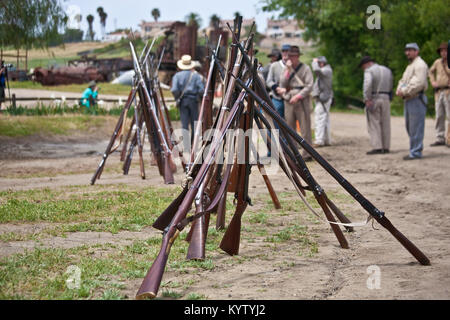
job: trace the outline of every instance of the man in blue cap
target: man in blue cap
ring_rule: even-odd
[[[404,112],[407,132],[410,140],[409,155],[402,158],[405,160],[411,160],[420,159],[422,156],[424,133],[425,123],[425,119],[427,108],[427,98],[424,93],[428,87],[428,67],[424,60],[419,55],[419,46],[415,43],[408,43],[405,47],[405,54],[410,63],[404,72],[402,77],[397,86],[396,95],[400,97],[404,100]]]

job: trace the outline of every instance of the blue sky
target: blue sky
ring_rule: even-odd
[[[106,23],[106,31],[109,32],[116,28],[130,28],[137,29],[139,24],[142,20],[153,21],[151,14],[152,8],[158,8],[161,13],[160,20],[179,20],[184,21],[186,15],[191,12],[198,13],[202,19],[202,28],[207,25],[212,14],[216,14],[224,19],[232,19],[234,12],[239,11],[245,19],[252,18],[256,19],[258,31],[263,32],[266,27],[268,18],[272,17],[275,13],[267,13],[262,11],[263,3],[259,0],[226,0],[218,1],[196,0],[172,0],[156,1],[134,0],[66,0],[61,3],[67,10],[71,6],[79,9],[82,16],[81,29],[85,31],[87,28],[86,16],[91,13],[94,17],[94,30],[98,36],[100,33],[100,27],[99,18],[96,10],[100,5],[108,15]]]

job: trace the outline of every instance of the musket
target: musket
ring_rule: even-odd
[[[98,178],[100,178],[102,172],[106,162],[107,157],[111,154],[111,150],[120,131],[122,127],[124,119],[134,99],[137,91],[134,89],[130,91],[126,104],[122,110],[110,140],[97,169],[91,179],[91,185],[93,185]]]
[[[140,288],[137,293],[136,298],[140,299],[148,297],[152,298],[156,297],[161,281],[170,251],[172,244],[178,236],[180,232],[177,226],[186,216],[197,193],[197,191],[206,175],[214,159],[220,143],[224,138],[226,131],[230,126],[240,109],[241,103],[245,96],[245,91],[242,91],[237,100],[230,111],[225,125],[221,130],[219,136],[216,140],[217,142],[210,149],[194,180],[179,207],[169,226],[165,229],[162,243],[160,251],[143,281]]]
[[[211,124],[212,120],[212,111],[210,110],[212,107],[212,100],[214,97],[214,87],[213,89],[214,81],[214,68],[215,70],[214,56],[211,56],[211,60],[207,77],[204,91],[197,121],[195,131],[192,150],[190,157],[190,161],[188,169],[189,170],[195,158],[195,154],[197,151],[200,137],[204,135],[202,134],[208,129]],[[220,45],[221,35],[219,38],[217,51],[220,47],[218,46]],[[204,123],[208,123],[205,127]],[[211,95],[211,90],[212,92],[212,98]]]
[[[241,127],[245,133],[244,140],[244,164],[238,164],[238,173],[237,177],[239,182],[235,196],[237,200],[236,209],[234,214],[223,237],[219,247],[230,255],[237,255],[239,252],[240,237],[241,229],[241,221],[242,215],[246,209],[248,204],[252,204],[248,195],[249,179],[251,169],[250,158],[250,146],[252,142],[251,136],[254,113],[254,98],[248,97],[247,109],[242,118]],[[257,60],[255,59],[252,76],[254,78],[256,74]],[[238,148],[236,153],[242,150]]]
[[[137,60],[136,53],[133,45],[130,41],[130,46],[135,67],[135,71],[137,74],[139,83],[143,90],[145,100],[145,104],[149,107],[151,113],[150,113],[155,123],[158,136],[164,152],[164,180],[166,184],[174,184],[174,179],[173,174],[171,168],[174,167],[170,164],[173,162],[171,158],[171,151],[168,146],[167,142],[163,134],[161,126],[158,121],[156,109],[149,94],[148,89],[139,64]]]
[[[143,156],[143,144],[141,140],[141,133],[142,121],[139,121],[137,107],[136,109],[136,104],[135,106],[135,113],[134,111],[135,122],[140,124],[136,127],[136,137],[138,148],[140,166],[140,170],[141,178],[145,180],[145,172]]]
[[[131,137],[132,131],[133,131],[132,129],[134,126],[135,122],[135,118],[133,117],[128,131],[126,136],[123,142],[120,158],[120,161],[124,161],[126,157],[127,153],[127,148],[128,142]]]
[[[346,191],[381,225],[389,231],[403,246],[407,250],[423,265],[430,265],[430,260],[407,238],[397,229],[393,225],[385,215],[385,213],[379,210],[352,185],[318,153],[294,130],[288,126],[286,122],[262,99],[255,92],[239,79],[237,79],[238,86],[246,90],[257,102],[272,119],[282,128],[314,158]]]

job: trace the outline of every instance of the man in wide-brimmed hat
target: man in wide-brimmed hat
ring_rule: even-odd
[[[270,60],[268,64],[262,68],[261,73],[264,80],[265,81],[267,81],[268,74],[271,66],[274,63],[280,60],[281,60],[281,53],[279,49],[275,48],[271,49],[273,50],[266,56],[271,59]]]
[[[449,122],[450,112],[450,70],[447,64],[447,44],[443,41],[437,49],[437,52],[440,56],[440,58],[436,59],[430,69],[428,74],[430,81],[435,93],[435,102],[436,120],[435,124],[436,140],[431,146],[438,146],[447,144],[450,148],[450,141],[445,141],[446,118]]]
[[[176,73],[172,79],[172,84],[171,91],[177,102],[177,107],[179,108],[182,127],[184,130],[183,134],[184,152],[190,153],[191,145],[194,135],[195,125],[194,123],[198,120],[198,108],[199,102],[204,90],[204,84],[200,75],[192,69],[197,65],[192,59],[190,55],[183,55],[180,60],[177,61],[177,67],[181,70]],[[189,125],[190,127],[190,138],[189,135]]]
[[[367,126],[370,142],[372,149],[365,154],[369,155],[389,153],[391,134],[391,127],[390,102],[392,94],[393,82],[393,78],[392,71],[388,68],[378,64],[369,56],[365,56],[360,60],[359,67],[364,70],[363,93]]]
[[[408,43],[405,47],[405,54],[409,62],[409,64],[405,70],[397,86],[396,95],[400,97],[404,100],[404,112],[407,132],[410,139],[409,154],[403,157],[404,160],[413,160],[422,158],[425,122],[425,118],[427,109],[427,98],[424,92],[428,89],[428,84],[427,78],[428,72],[428,67],[425,61],[419,55],[419,46],[415,43]]]
[[[85,89],[82,95],[82,97],[80,101],[80,104],[86,107],[89,111],[93,111],[91,109],[97,104],[98,90],[99,90],[95,81],[93,80],[88,83],[88,88]]]
[[[308,144],[312,144],[311,119],[311,101],[310,96],[313,85],[313,75],[310,67],[299,60],[301,53],[298,46],[291,46],[288,52],[288,60],[281,74],[280,81],[280,86],[277,91],[283,97],[285,105],[285,115],[286,121],[291,128],[296,130],[296,121],[299,121],[301,135]],[[303,150],[302,155],[305,161],[313,160],[310,154]]]

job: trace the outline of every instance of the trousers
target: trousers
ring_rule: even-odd
[[[414,157],[421,158],[422,156],[424,133],[425,125],[426,107],[420,99],[420,97],[416,97],[409,100],[405,101],[404,108],[404,112],[406,128],[409,138],[409,156]],[[425,103],[427,102],[425,95],[422,95]]]
[[[311,144],[312,137],[311,130],[311,109],[310,102],[309,98],[305,98],[294,104],[292,104],[285,100],[285,116],[287,124],[293,129],[296,130],[296,121],[298,121],[300,126],[300,133],[304,140],[309,144]],[[309,155],[304,149],[301,155],[305,156]]]
[[[320,145],[331,145],[330,118],[330,109],[332,101],[331,97],[328,101],[324,102],[317,100],[315,106],[314,112],[315,120],[315,144]]]
[[[183,132],[183,150],[189,152],[191,149],[191,145],[193,141],[195,128],[195,123],[198,119],[198,102],[196,98],[192,97],[183,97],[180,103],[180,118],[182,126]],[[188,131],[190,126],[190,132]]]
[[[374,102],[373,106],[365,108],[366,119],[368,132],[372,149],[390,149],[391,132],[390,113],[390,102],[388,97],[383,98],[378,98],[373,101]]]
[[[445,142],[446,119],[450,122],[450,94],[449,90],[442,90],[436,94],[435,99],[435,110],[436,116],[435,125],[436,137],[436,141],[441,142]]]

